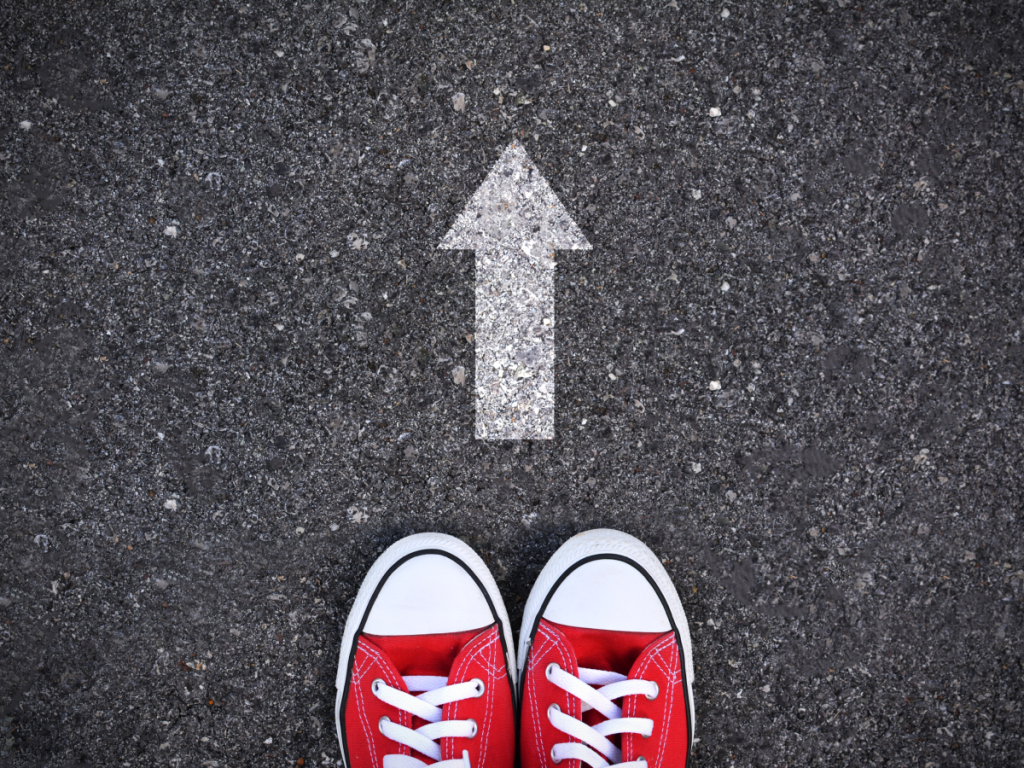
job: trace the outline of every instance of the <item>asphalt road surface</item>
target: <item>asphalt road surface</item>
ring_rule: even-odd
[[[1024,763],[1024,544],[1022,510],[1024,10],[1021,2],[876,4],[851,0],[776,3],[386,2],[8,2],[0,18],[0,762],[5,766],[336,766],[332,708],[340,630],[363,575],[377,554],[402,535],[433,529],[461,536],[489,561],[516,625],[532,582],[550,554],[573,532],[606,525],[640,536],[664,561],[683,599],[695,641],[696,766],[1012,766]],[[475,439],[474,252],[436,247],[509,143],[520,142],[593,248],[558,252],[555,274],[555,437],[549,440],[493,441]]]

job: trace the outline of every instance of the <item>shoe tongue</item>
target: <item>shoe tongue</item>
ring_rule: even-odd
[[[635,663],[645,649],[666,633],[660,632],[628,632],[585,628],[563,625],[543,620],[548,625],[558,630],[567,640],[575,652],[578,667],[582,667],[616,672],[628,676]]]
[[[474,638],[490,628],[486,627],[462,632],[426,635],[387,636],[366,634],[363,635],[386,654],[401,676],[431,676],[448,677],[455,661],[464,647]]]

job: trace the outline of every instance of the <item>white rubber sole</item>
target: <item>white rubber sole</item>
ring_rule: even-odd
[[[539,616],[546,605],[549,597],[564,575],[577,563],[603,555],[611,555],[631,561],[649,576],[660,593],[681,641],[683,653],[684,683],[686,687],[691,744],[696,724],[692,689],[694,677],[692,657],[692,644],[686,616],[675,586],[661,563],[651,550],[639,540],[625,533],[609,529],[595,529],[578,534],[567,541],[552,556],[539,575],[525,606],[517,653],[519,664],[518,675],[520,682],[527,662],[529,649]]]
[[[347,766],[347,758],[342,732],[340,713],[347,692],[348,674],[356,638],[364,624],[366,615],[380,584],[398,564],[418,553],[444,553],[460,563],[476,577],[485,592],[497,618],[505,645],[514,698],[516,694],[516,663],[510,621],[498,588],[486,564],[469,546],[457,538],[442,533],[422,533],[406,537],[393,544],[376,560],[364,579],[347,618],[343,632],[336,683],[335,723],[343,758]]]

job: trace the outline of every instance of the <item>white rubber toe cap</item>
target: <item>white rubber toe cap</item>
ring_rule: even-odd
[[[364,579],[351,608],[343,630],[336,683],[335,724],[343,761],[348,761],[341,716],[348,691],[359,633],[389,636],[437,634],[481,629],[498,622],[506,655],[507,670],[514,670],[516,666],[510,622],[498,588],[485,563],[467,544],[454,537],[438,533],[421,533],[405,537],[391,546],[377,558]],[[510,674],[510,683],[515,696],[515,678]]]
[[[367,616],[363,631],[368,634],[389,636],[400,635],[421,635],[459,632],[486,627],[493,623],[495,618],[480,587],[466,569],[450,558],[439,554],[422,554],[408,559],[387,576]]]
[[[618,631],[661,632],[673,629],[678,633],[685,665],[688,690],[692,688],[693,673],[691,640],[685,613],[674,584],[655,554],[639,540],[623,532],[606,529],[595,529],[574,536],[559,548],[541,571],[525,605],[518,654],[521,674],[524,669],[540,618],[564,625]]]
[[[649,580],[633,565],[618,559],[600,558],[583,563],[570,572],[554,591],[543,613],[544,619],[563,625],[595,629],[634,632],[668,632],[672,626],[664,604]]]
[[[558,624],[603,630],[645,632],[676,631],[685,672],[684,681],[691,740],[695,729],[693,694],[694,671],[691,640],[685,612],[674,584],[657,556],[639,540],[623,532],[606,529],[595,529],[574,536],[559,548],[541,571],[525,605],[518,649],[520,680],[524,676],[537,627],[541,618]]]

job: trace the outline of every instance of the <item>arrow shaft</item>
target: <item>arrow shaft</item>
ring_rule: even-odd
[[[476,438],[496,440],[554,439],[554,262],[552,253],[538,248],[499,247],[476,251],[476,320],[475,339],[476,361]]]

